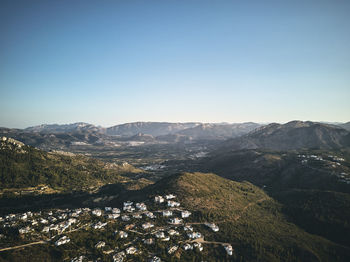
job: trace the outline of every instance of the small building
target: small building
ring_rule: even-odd
[[[206,226],[210,228],[215,232],[218,232],[219,230],[219,228],[216,224],[212,223],[205,223]]]
[[[182,211],[181,213],[181,217],[184,218],[186,218],[190,216],[191,214],[191,212],[189,211]]]
[[[130,213],[135,211],[135,208],[134,207],[130,205],[131,206],[124,206],[123,209],[124,211],[129,212],[130,212]]]
[[[159,239],[164,238],[165,238],[165,233],[163,231],[159,231],[155,233],[156,238],[161,238]]]
[[[186,235],[191,239],[197,239],[202,237],[202,234],[199,232],[191,232]]]
[[[150,238],[146,239],[142,242],[145,244],[149,245],[154,244],[154,239],[153,238]]]
[[[99,241],[95,246],[95,248],[100,249],[98,248],[103,248],[105,246],[105,242],[103,241]]]
[[[120,251],[122,252],[119,252],[115,254],[114,254],[112,258],[113,258],[113,262],[121,262],[125,259],[124,258],[126,255],[124,251]]]
[[[111,213],[113,214],[108,214],[107,217],[109,219],[116,219],[121,215],[118,213]]]
[[[172,218],[169,220],[169,224],[178,225],[176,224],[180,224],[184,221],[182,219],[178,218]]]
[[[112,213],[115,214],[119,214],[120,213],[120,209],[118,208],[112,208]]]
[[[193,250],[193,246],[191,244],[187,243],[183,246],[184,251],[185,250]]]
[[[173,229],[170,229],[168,232],[168,233],[170,236],[175,235],[179,235],[179,232]]]
[[[154,201],[156,203],[162,203],[166,200],[161,196],[155,196]]]
[[[120,238],[127,238],[128,236],[128,234],[127,233],[123,231],[119,231],[119,234]]]
[[[130,247],[129,247],[125,250],[126,252],[126,254],[135,254],[137,252],[137,248],[136,248],[132,246]]]
[[[40,218],[40,223],[43,224],[48,224],[48,220],[43,218]],[[54,222],[53,220],[52,222]]]
[[[125,230],[130,230],[134,228],[135,226],[135,224],[130,224],[125,226]]]
[[[167,205],[170,207],[179,207],[180,205],[180,203],[175,201],[171,201],[171,200],[167,202]]]
[[[151,262],[161,262],[161,259],[159,257],[155,256],[153,257],[148,261]]]
[[[133,202],[129,201],[127,201],[123,203],[124,208],[125,207],[134,205],[133,204]]]
[[[164,197],[168,200],[176,198],[176,196],[172,194],[169,194]]]
[[[65,244],[71,241],[70,240],[67,236],[66,236],[64,236],[62,237],[55,242],[55,245],[58,246]]]
[[[185,226],[184,227],[184,231],[193,231],[193,227],[189,225]]]
[[[131,218],[127,215],[124,215],[120,218],[124,221],[129,221],[130,219]]]
[[[31,231],[33,230],[28,226],[26,227],[21,228],[18,230],[20,234],[25,234],[30,232]]]
[[[92,214],[96,216],[101,216],[102,214],[102,210],[98,208],[96,208],[92,210]]]
[[[173,215],[173,212],[170,210],[164,210],[163,213],[163,217],[168,217]]]
[[[155,226],[151,223],[147,222],[147,223],[142,224],[142,228],[144,229],[148,229],[153,227]]]
[[[156,216],[151,212],[145,212],[144,214],[149,218],[156,218]]]
[[[198,249],[200,252],[203,251],[203,247],[201,243],[198,242],[194,242],[193,247]]]
[[[108,224],[106,222],[104,223],[100,221],[98,222],[92,226],[94,230],[95,229],[100,229],[106,226]]]
[[[170,236],[165,236],[165,237],[160,240],[162,241],[169,241],[170,240]]]
[[[45,226],[42,230],[42,232],[47,233],[51,230],[50,229],[48,226]]]
[[[172,247],[168,248],[168,254],[171,254],[175,252],[176,250],[177,252],[178,246],[174,245],[175,246],[170,246]]]
[[[232,246],[228,244],[224,244],[223,246],[228,255],[232,255],[233,254],[233,250]]]
[[[143,203],[136,203],[136,208],[140,210],[141,211],[146,211],[147,210],[147,206]]]

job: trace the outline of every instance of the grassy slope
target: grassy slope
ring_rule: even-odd
[[[136,172],[141,171],[129,165],[123,166],[108,166],[101,161],[80,155],[70,156],[54,153],[49,153],[27,146],[22,147],[24,151],[20,152],[11,148],[0,149],[0,188],[21,188],[35,186],[42,184],[47,185],[53,188],[64,190],[79,190],[87,188],[91,186],[97,186],[109,183],[114,183],[124,179],[121,174]]]
[[[163,180],[145,189],[149,193],[154,194],[168,192],[175,192],[185,207],[199,212],[198,218],[205,221],[217,222],[221,228],[220,233],[213,234],[208,231],[208,240],[232,243],[235,250],[235,255],[233,259],[248,261],[347,261],[350,256],[349,250],[323,238],[307,233],[286,220],[281,211],[282,206],[266,195],[262,190],[247,182],[234,182],[217,176],[213,174],[192,173],[173,176],[168,180]]]

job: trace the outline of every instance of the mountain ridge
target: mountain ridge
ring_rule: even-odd
[[[263,149],[280,150],[292,150],[306,148],[313,148],[328,149],[346,147],[350,146],[350,132],[341,127],[337,126],[308,121],[299,121],[295,120],[284,124],[272,123],[258,128],[249,133],[237,138],[235,138],[225,141],[225,145],[222,145],[222,149],[227,150],[255,149],[259,148]]]

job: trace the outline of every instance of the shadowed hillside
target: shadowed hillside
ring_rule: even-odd
[[[260,148],[261,149],[284,150],[309,149],[332,149],[346,147],[350,147],[350,132],[340,127],[314,122],[293,121],[286,124],[271,124],[262,127],[244,136],[226,141],[219,150],[229,151],[227,150],[254,149]]]

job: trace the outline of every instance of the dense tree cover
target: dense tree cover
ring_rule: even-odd
[[[121,180],[120,174],[127,172],[118,167],[107,168],[105,164],[101,161],[80,155],[71,156],[55,153],[48,153],[25,145],[22,152],[6,148],[0,150],[0,188],[19,188],[35,186],[43,184],[53,188],[70,189],[80,189],[84,187],[95,186],[110,183],[117,182]]]

